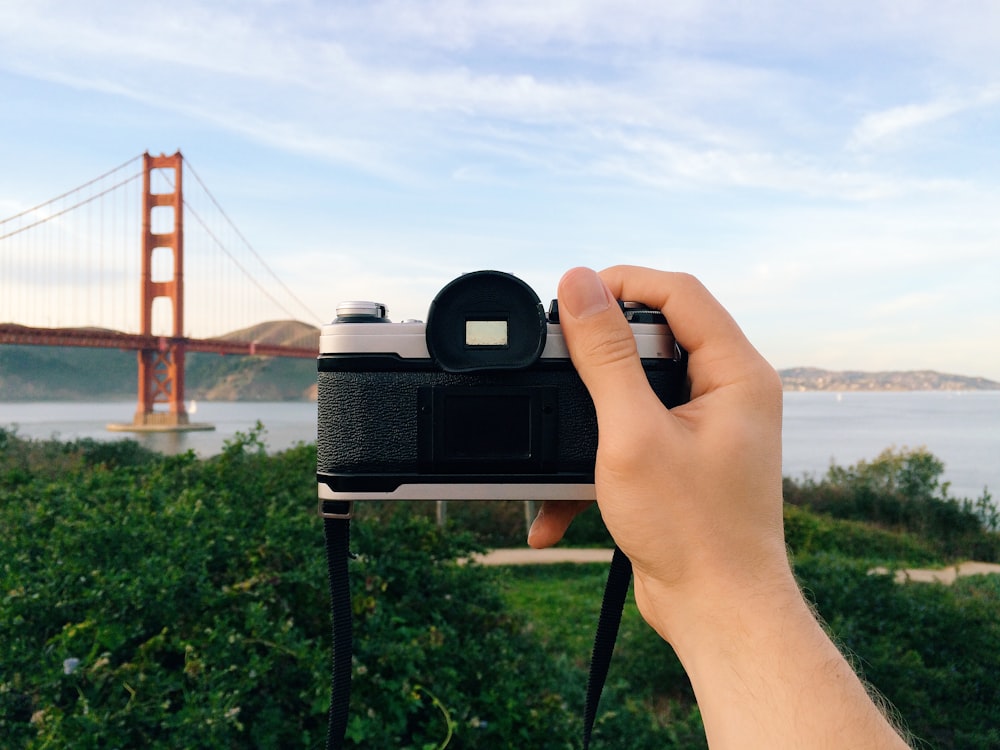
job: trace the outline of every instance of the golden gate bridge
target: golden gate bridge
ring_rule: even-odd
[[[108,427],[133,430],[211,429],[211,425],[190,424],[184,398],[184,367],[186,352],[307,358],[317,357],[316,346],[298,346],[255,340],[256,323],[273,320],[320,320],[274,273],[234,224],[180,151],[170,155],[142,154],[77,187],[0,221],[0,344],[117,348],[137,351],[138,397],[133,423]]]

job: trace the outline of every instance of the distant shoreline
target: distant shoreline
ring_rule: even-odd
[[[109,401],[135,401],[135,361],[131,353],[114,350],[87,349],[61,350],[44,347],[10,346],[0,348],[0,402]],[[221,358],[214,355],[191,354],[188,361],[186,400],[229,402],[316,401],[317,385],[314,362],[305,360],[285,360],[267,357]],[[986,378],[943,373],[927,370],[874,372],[849,370],[835,371],[812,367],[793,367],[779,370],[785,392],[825,392],[1000,391],[1000,383]]]
[[[950,383],[940,386],[929,386],[910,387],[897,383],[887,383],[883,385],[832,382],[828,381],[821,384],[808,384],[797,381],[788,381],[782,376],[784,393],[902,393],[925,392],[951,393],[1000,391],[1000,384],[968,386]],[[135,394],[74,394],[60,393],[56,394],[8,395],[0,390],[0,403],[20,404],[31,403],[109,403],[135,404],[136,398]],[[206,398],[202,396],[196,396],[196,401],[210,403],[315,403],[317,398]]]
[[[871,372],[859,371],[834,371],[805,367],[779,370],[784,390],[794,392],[817,391],[854,392],[971,391],[991,391],[1000,390],[1000,382],[980,377],[973,377],[942,373],[928,370]]]

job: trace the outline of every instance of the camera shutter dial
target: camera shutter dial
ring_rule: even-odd
[[[387,315],[387,309],[385,304],[369,301],[356,300],[340,302],[335,310],[337,315],[336,322],[389,322]]]

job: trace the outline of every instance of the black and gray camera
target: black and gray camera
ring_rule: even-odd
[[[389,322],[385,305],[372,302],[348,302],[338,305],[336,321],[322,327],[318,363],[318,407],[317,475],[320,500],[593,500],[597,426],[593,404],[570,359],[559,325],[557,301],[546,311],[535,292],[519,278],[499,271],[478,271],[460,276],[441,289],[430,306],[426,321]],[[630,322],[644,370],[655,393],[668,408],[684,401],[686,386],[685,358],[661,312],[623,301],[621,308]]]

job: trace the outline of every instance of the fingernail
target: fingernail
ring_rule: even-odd
[[[611,300],[609,291],[596,272],[588,268],[578,268],[568,273],[564,279],[561,305],[575,318],[585,318],[604,311],[609,307]]]
[[[539,510],[529,529],[527,538],[529,543],[538,526],[538,521],[542,514],[541,510]]]

